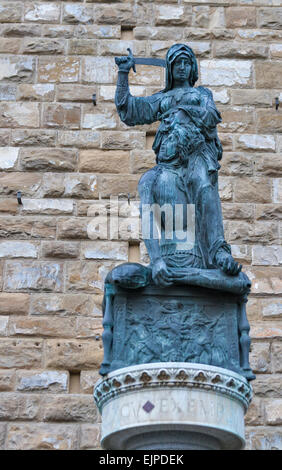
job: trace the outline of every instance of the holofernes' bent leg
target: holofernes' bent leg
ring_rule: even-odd
[[[195,204],[196,237],[198,238],[201,249],[202,255],[206,262],[208,268],[217,267],[227,274],[236,275],[240,272],[241,268],[231,255],[231,251],[230,246],[225,242],[222,215],[221,206],[218,189],[218,177],[217,170],[209,174],[204,159],[199,155],[195,162],[192,174],[189,179],[188,190],[192,196],[192,200]]]

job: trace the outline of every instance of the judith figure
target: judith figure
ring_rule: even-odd
[[[168,50],[166,57],[166,85],[165,89],[149,97],[133,97],[129,92],[128,74],[135,61],[130,55],[119,60],[119,70],[115,101],[120,118],[126,124],[130,126],[160,122],[153,146],[156,156],[156,165],[141,177],[138,188],[142,205],[147,204],[170,205],[175,213],[176,206],[195,205],[195,242],[192,248],[188,248],[186,244],[177,239],[176,234],[168,240],[165,235],[164,217],[161,218],[161,235],[159,239],[148,237],[145,242],[151,262],[153,280],[157,285],[168,286],[177,281],[177,268],[219,269],[232,276],[237,276],[241,268],[231,255],[231,250],[224,237],[221,207],[218,191],[218,171],[220,167],[218,162],[222,156],[222,148],[218,138],[216,126],[222,120],[214,103],[211,91],[203,87],[194,87],[198,77],[198,72],[196,58],[191,48],[184,44],[176,44]],[[183,210],[184,231],[187,228],[186,211]]]

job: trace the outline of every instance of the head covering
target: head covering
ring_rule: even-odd
[[[184,44],[175,44],[171,46],[166,55],[166,88],[162,91],[167,91],[172,89],[173,82],[172,71],[172,67],[173,63],[178,56],[182,54],[187,55],[191,62],[191,70],[189,78],[189,82],[192,87],[198,79],[198,68],[196,58],[194,53],[192,49],[188,46]]]

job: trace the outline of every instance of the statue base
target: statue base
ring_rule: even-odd
[[[223,368],[202,364],[175,362],[141,364],[116,370],[97,382],[94,391],[94,398],[102,417],[102,435],[101,444],[103,449],[112,450],[238,450],[244,448],[244,416],[252,396],[252,388],[245,378],[235,372]]]

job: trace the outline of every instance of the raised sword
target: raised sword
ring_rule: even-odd
[[[162,67],[166,67],[166,63],[165,59],[156,58],[152,58],[134,57],[132,52],[130,48],[127,48],[128,52],[129,52],[128,57],[129,57],[133,60],[133,64],[132,67],[135,73],[136,71],[135,65],[137,64],[144,65],[148,65]],[[115,63],[119,66],[121,62],[122,64],[122,58],[118,57],[115,57]]]

